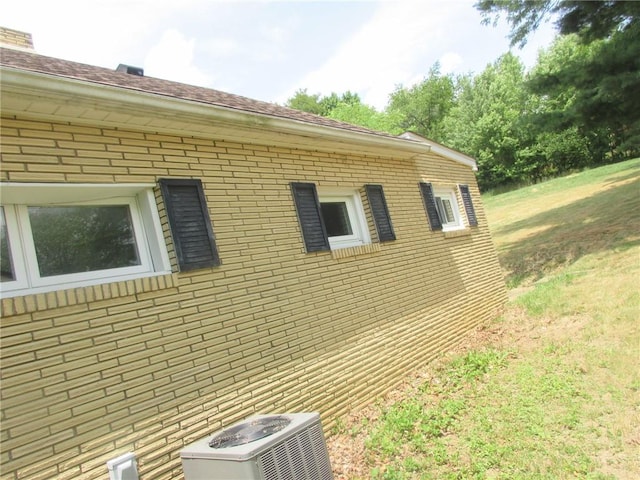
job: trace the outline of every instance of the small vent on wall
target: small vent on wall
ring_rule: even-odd
[[[144,72],[143,68],[127,65],[123,64],[119,64],[117,68],[116,69],[117,72],[120,72],[138,76],[144,76]]]

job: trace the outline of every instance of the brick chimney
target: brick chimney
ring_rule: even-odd
[[[33,45],[32,34],[3,27],[0,27],[0,45],[1,47],[32,51],[34,50]]]

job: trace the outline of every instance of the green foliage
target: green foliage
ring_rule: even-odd
[[[501,13],[505,13],[511,26],[512,43],[524,44],[528,35],[546,19],[555,17],[557,26],[562,36],[570,36],[571,50],[562,37],[540,61],[529,83],[532,93],[548,100],[547,107],[536,124],[547,126],[541,130],[550,135],[577,125],[580,137],[587,139],[590,154],[597,164],[631,157],[640,153],[640,2],[620,1],[578,2],[567,0],[547,0],[536,2],[523,2],[516,0],[481,0],[476,5],[487,22],[492,16],[496,22]]]
[[[306,89],[297,90],[295,95],[286,102],[286,106],[290,108],[322,116],[330,116],[333,110],[340,105],[361,105],[361,101],[358,94],[348,91],[341,95],[332,92],[329,96],[321,97],[320,94],[308,94]]]
[[[425,385],[419,390],[425,394],[436,393],[440,399],[436,404],[430,405],[416,397],[391,405],[383,414],[378,425],[371,432],[366,442],[367,448],[386,458],[393,458],[408,450],[417,454],[431,454],[429,444],[455,430],[458,419],[467,409],[467,399],[454,396],[454,392],[479,380],[482,376],[495,369],[505,367],[508,353],[491,349],[470,352],[455,359],[439,373],[437,382]],[[406,462],[401,471],[409,469]],[[385,471],[389,475],[392,470]]]
[[[589,1],[561,0],[539,0],[535,1],[509,0],[478,0],[475,6],[481,13],[485,24],[491,23],[496,24],[500,19],[501,14],[506,14],[506,19],[512,28],[509,36],[512,45],[522,45],[526,44],[527,37],[544,22],[554,18],[557,27],[562,35],[578,33],[586,44],[594,40],[607,38],[612,32],[627,27],[640,17],[640,2],[624,0]]]
[[[544,313],[551,302],[559,288],[571,282],[574,276],[570,274],[562,274],[546,281],[540,284],[534,289],[526,293],[518,298],[516,303],[524,306],[529,316],[539,317]]]
[[[447,377],[454,380],[454,384],[458,385],[467,382],[475,381],[480,377],[493,369],[502,367],[506,364],[507,352],[491,349],[486,350],[475,350],[455,359],[451,362],[449,371],[447,373]]]
[[[520,0],[478,0],[475,6],[481,13],[483,17],[483,23],[488,24],[492,22],[495,26],[500,19],[502,13],[506,13],[506,18],[511,27],[510,37],[512,46],[517,45],[523,46],[526,42],[527,36],[544,22],[549,14],[556,11],[560,0],[540,0],[536,2],[523,2]]]
[[[504,54],[478,74],[469,74],[456,77],[442,74],[438,62],[431,67],[422,82],[411,86],[398,86],[391,95],[386,109],[382,113],[363,103],[358,95],[350,92],[323,97],[300,90],[286,103],[290,107],[396,135],[410,131],[468,154],[478,161],[478,182],[482,191],[531,184],[568,173],[633,157],[640,154],[640,2],[615,1],[577,2],[570,0],[542,0],[534,2],[515,0],[479,0],[476,5],[487,23],[504,15],[511,26],[512,44],[525,44],[528,35],[543,22],[553,18],[561,34],[551,46],[540,54],[537,65],[527,74],[521,61],[512,53]]]
[[[128,206],[124,205],[95,206],[29,207],[29,217],[40,274],[44,276],[61,275],[132,266],[140,263]]]
[[[532,72],[528,85],[533,93],[545,99],[544,106],[535,120],[543,132],[552,133],[571,128],[576,129],[582,137],[589,140],[587,144],[590,158],[613,160],[632,156],[640,151],[640,69],[640,24],[623,32],[615,32],[610,39],[593,42],[585,46],[576,35],[561,38],[546,52],[541,55],[537,66]]]
[[[430,70],[428,76],[420,83],[408,88],[400,86],[391,94],[387,112],[396,116],[397,128],[402,132],[410,131],[422,136],[439,142],[443,140],[443,123],[454,104],[455,80],[451,75],[441,75],[440,67],[437,62]]]
[[[487,189],[501,184],[517,182],[523,178],[522,170],[527,168],[526,159],[520,156],[522,139],[526,134],[526,127],[520,120],[528,111],[531,100],[524,87],[524,67],[518,58],[510,53],[504,55],[478,75],[468,80],[462,81],[458,101],[444,122],[445,143],[478,159],[478,179],[481,189]]]
[[[286,102],[286,106],[290,108],[314,114],[321,115],[323,112],[323,108],[320,102],[320,94],[308,94],[306,89],[302,89],[295,92],[295,95]]]
[[[398,113],[385,113],[377,112],[374,108],[361,103],[353,103],[339,102],[331,111],[327,117],[345,122],[365,127],[374,130],[398,135],[404,132],[398,125]]]

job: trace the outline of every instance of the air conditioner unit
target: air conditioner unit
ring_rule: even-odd
[[[258,415],[247,419],[217,433],[186,446],[181,452],[181,458],[185,480],[333,480],[333,476],[319,413],[292,413],[275,415]]]

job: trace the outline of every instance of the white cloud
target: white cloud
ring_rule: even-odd
[[[478,72],[508,49],[507,27],[495,28],[480,25],[480,15],[473,7],[474,0],[383,0],[352,3],[346,0],[327,2],[187,0],[36,0],[22,0],[3,10],[2,26],[32,33],[36,51],[41,54],[113,69],[120,63],[144,67],[147,75],[221,89],[255,98],[283,103],[299,89],[324,95],[354,91],[367,103],[381,110],[397,86],[409,87],[424,79],[432,65],[440,59],[442,72]],[[534,63],[538,47],[547,44],[552,35],[542,35],[541,30],[524,49],[515,51],[529,67]]]
[[[463,62],[462,56],[454,52],[446,52],[439,60],[441,73],[445,75],[451,73],[456,72]]]
[[[214,79],[193,65],[195,43],[195,39],[188,39],[180,32],[174,29],[167,29],[163,34],[159,42],[150,49],[144,61],[145,74],[155,77],[200,86],[211,86]]]
[[[2,26],[18,29],[32,34],[36,52],[51,56],[114,69],[120,63],[139,64],[143,56],[145,40],[161,22],[165,22],[174,16],[177,11],[184,11],[206,1],[204,0],[138,0],[23,0],[12,3],[11,8],[2,9]]]
[[[306,88],[309,93],[329,94],[333,92],[342,93],[348,90],[357,92],[364,102],[380,110],[386,107],[389,95],[399,86],[409,87],[423,80],[435,62],[440,61],[441,73],[478,73],[510,48],[507,37],[508,25],[502,25],[498,28],[482,25],[480,13],[473,7],[474,0],[396,0],[377,3],[377,10],[367,23],[356,29],[348,41],[344,42],[326,62],[297,81],[285,92],[276,98],[281,104],[293,96],[296,90]],[[550,42],[553,37],[553,30],[544,26],[532,38],[526,49],[515,51],[529,67],[536,56],[529,53]]]
[[[255,45],[252,57],[257,61],[267,63],[273,62],[276,63],[281,61],[286,57],[283,52],[283,48],[290,39],[290,32],[279,26],[266,26],[262,25],[259,30],[260,38],[260,43]]]
[[[215,58],[219,59],[231,57],[240,53],[242,49],[238,42],[231,38],[214,38],[206,40],[203,46],[203,51]]]
[[[416,63],[437,43],[442,31],[440,27],[447,15],[441,4],[433,4],[429,2],[383,2],[368,23],[364,25],[323,65],[299,81],[297,85],[286,94],[285,99],[290,98],[297,89],[306,88],[309,92],[327,95],[332,92],[341,93],[347,90],[359,92],[364,103],[371,105],[380,110],[386,106],[389,94],[399,85],[423,76],[430,66]]]

